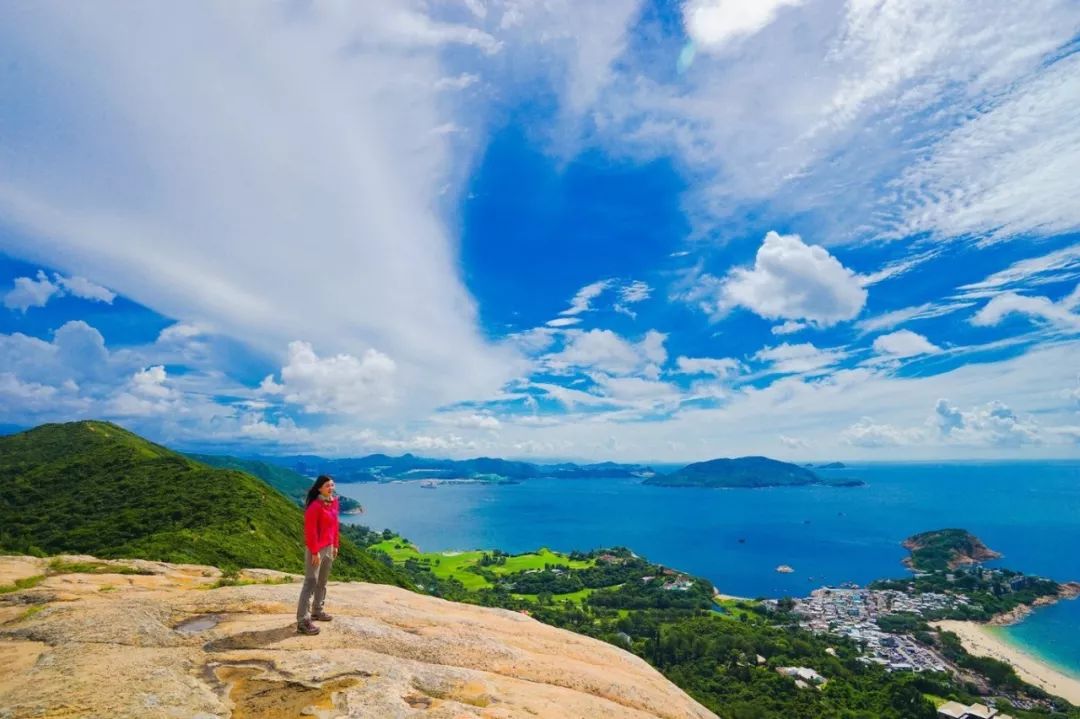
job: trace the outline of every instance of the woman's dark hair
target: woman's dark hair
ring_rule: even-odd
[[[332,481],[332,477],[325,475],[320,475],[310,489],[308,490],[305,503],[305,509],[318,498],[321,487],[329,481]]]

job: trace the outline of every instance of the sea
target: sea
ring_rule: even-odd
[[[808,487],[748,489],[702,489],[647,486],[637,478],[532,479],[516,484],[443,484],[432,490],[413,482],[338,485],[338,491],[363,503],[367,513],[349,519],[376,529],[389,528],[415,542],[424,552],[495,548],[514,553],[546,547],[563,552],[624,545],[650,560],[709,579],[722,593],[747,597],[805,596],[816,587],[846,583],[864,585],[876,578],[905,577],[903,539],[918,532],[949,527],[966,528],[1004,556],[993,564],[1063,581],[1080,579],[1080,461],[892,463],[849,464],[843,469],[819,470],[827,476],[862,479],[867,485],[858,488]],[[1006,639],[1075,676],[1080,676],[1080,599],[1036,610],[1027,620],[1002,632]],[[776,572],[779,565],[789,565],[793,573]]]

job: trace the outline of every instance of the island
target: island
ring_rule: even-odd
[[[978,564],[990,560],[1001,558],[1001,554],[989,548],[980,540],[966,530],[953,528],[924,532],[907,538],[902,545],[912,553],[904,560],[905,564],[914,570],[929,571],[954,570],[962,566]]]
[[[861,480],[823,478],[807,468],[794,464],[759,456],[736,458],[723,458],[690,464],[670,474],[657,474],[644,480],[644,484],[673,487],[751,488],[821,485],[837,487],[855,487],[865,485]]]

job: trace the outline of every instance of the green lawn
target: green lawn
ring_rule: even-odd
[[[583,602],[585,598],[597,590],[590,588],[586,588],[575,592],[552,595],[552,602],[556,604],[568,601],[579,604]],[[513,597],[533,602],[538,602],[538,595],[534,594],[512,594]]]
[[[412,558],[429,566],[433,574],[442,579],[452,578],[460,581],[467,590],[472,591],[492,587],[491,582],[468,570],[480,562],[485,552],[478,550],[459,552],[422,553],[415,546],[402,539],[396,537],[373,545],[368,549],[386,552],[396,564],[401,564]],[[535,552],[507,557],[504,565],[490,565],[486,568],[500,576],[533,569],[542,570],[545,564],[559,564],[575,569],[588,568],[596,563],[592,560],[571,560],[564,555],[543,548]],[[563,595],[555,595],[555,599],[570,599],[578,603],[589,591],[585,590]]]
[[[715,600],[715,604],[723,609],[723,613],[716,613],[719,617],[730,619],[738,619],[742,615],[748,615],[748,619],[753,620],[757,617],[755,614],[746,610],[739,606],[739,604],[745,604],[740,600],[725,599],[721,600]]]

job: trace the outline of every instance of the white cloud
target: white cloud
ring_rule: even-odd
[[[65,293],[78,298],[110,304],[112,303],[116,296],[113,292],[82,277],[65,277],[61,275],[54,275],[55,280]]]
[[[503,425],[498,418],[493,415],[485,413],[474,412],[470,413],[445,414],[436,416],[435,421],[439,423],[448,424],[464,429],[497,430]]]
[[[596,329],[585,332],[573,330],[567,332],[567,342],[560,351],[544,357],[546,365],[554,369],[576,369],[600,371],[614,375],[625,375],[643,373],[654,378],[658,375],[660,366],[667,360],[667,354],[663,344],[667,336],[654,330],[647,332],[641,341],[636,343],[628,341],[612,331]]]
[[[32,381],[24,381],[12,372],[0,371],[0,421],[22,424],[28,421],[38,421],[58,417],[72,416],[86,411],[91,404],[79,395],[79,388],[72,380],[67,380],[56,386]]]
[[[882,335],[876,338],[873,343],[873,349],[880,354],[899,358],[910,357],[925,354],[935,354],[941,352],[941,348],[933,344],[924,336],[908,330],[901,330],[886,335]]]
[[[841,434],[841,439],[845,442],[854,446],[871,448],[908,445],[919,440],[922,435],[921,429],[909,430],[901,429],[885,424],[875,423],[872,418],[864,417],[854,424],[845,429]]]
[[[693,40],[704,48],[720,47],[738,38],[755,34],[771,23],[784,7],[801,5],[805,0],[688,0],[683,6],[683,17],[686,31]]]
[[[646,283],[642,281],[633,281],[622,286],[618,290],[620,301],[613,305],[613,310],[630,317],[636,320],[637,314],[627,306],[641,302],[649,298],[652,292],[652,288]]]
[[[807,246],[798,235],[781,235],[769,231],[757,253],[753,268],[735,268],[721,283],[715,309],[721,312],[730,307],[742,306],[767,319],[785,319],[806,322],[817,327],[827,327],[857,316],[866,302],[867,292],[860,284],[856,275],[820,246]]]
[[[612,284],[611,280],[599,280],[583,287],[577,292],[571,302],[571,306],[567,309],[559,313],[562,316],[574,316],[589,311],[591,309],[591,302],[602,294]]]
[[[930,318],[942,316],[973,306],[973,302],[955,302],[939,304],[929,303],[903,308],[860,320],[855,325],[862,333],[869,333],[892,328],[913,320]]]
[[[1014,229],[1024,225],[1063,226],[1073,204],[1061,199],[1076,194],[1072,170],[1078,156],[1072,108],[1076,104],[1066,60],[1048,61],[1069,54],[1069,45],[1080,28],[1080,8],[1069,0],[1041,0],[1032,6],[997,0],[971,4],[915,0],[856,0],[777,9],[777,1],[726,3],[701,1],[684,4],[685,10],[728,7],[747,13],[747,22],[695,23],[689,33],[723,42],[725,52],[702,54],[675,81],[651,71],[652,55],[646,55],[606,95],[607,101],[597,112],[604,139],[616,148],[649,158],[676,153],[696,180],[686,202],[697,236],[723,239],[724,220],[738,219],[753,202],[766,199],[773,211],[810,214],[828,229],[829,241],[839,243],[926,226],[941,235],[1004,220]],[[980,115],[993,114],[998,105],[1003,108],[998,120],[975,127]],[[1037,120],[1024,125],[1024,102],[1030,102]],[[743,26],[750,29],[733,48],[730,37]],[[921,169],[907,174],[904,169],[922,163]]]
[[[502,42],[485,28],[448,22],[423,14],[426,3],[405,1],[368,4],[250,5],[179,4],[163,9],[111,2],[74,9],[43,3],[21,11],[0,10],[0,64],[32,63],[36,92],[17,105],[0,105],[0,122],[45,113],[65,115],[68,141],[57,141],[54,124],[21,122],[5,139],[6,158],[0,171],[0,210],[9,254],[89,278],[168,317],[203,326],[281,361],[288,342],[300,336],[327,352],[361,356],[370,348],[394,358],[401,388],[400,414],[413,416],[437,406],[492,393],[520,369],[512,346],[489,343],[478,327],[476,305],[462,282],[454,240],[441,213],[461,185],[486,132],[484,104],[460,105],[436,86],[440,79],[482,74],[486,63],[500,63]],[[431,132],[449,122],[467,131],[449,136]],[[80,282],[72,291],[106,297]],[[198,38],[199,56],[190,55],[192,38]]]
[[[847,356],[844,351],[837,349],[820,349],[811,343],[793,344],[784,343],[778,346],[766,348],[758,351],[753,357],[757,360],[768,363],[771,371],[782,373],[808,373],[818,371],[836,364]]]
[[[1017,446],[1024,444],[1037,444],[1043,442],[1043,430],[1033,418],[1021,418],[1002,402],[994,400],[965,412],[954,406],[946,400],[939,400],[935,407],[935,414],[931,419],[942,436],[955,443],[970,445]]]
[[[167,386],[167,373],[163,366],[158,365],[136,371],[123,389],[109,398],[107,408],[110,416],[133,417],[146,417],[168,413],[177,415],[186,411],[182,394]]]
[[[695,358],[680,356],[676,361],[679,373],[692,375],[699,374],[706,374],[721,378],[737,375],[745,369],[739,361],[732,358]]]
[[[971,323],[977,326],[993,326],[999,324],[1003,319],[1012,314],[1019,314],[1034,319],[1041,320],[1061,329],[1073,331],[1080,330],[1080,315],[1072,311],[1072,297],[1067,297],[1057,304],[1046,297],[1022,296],[1012,292],[1007,292],[995,296],[970,319]]]
[[[634,281],[619,288],[619,292],[620,300],[624,303],[631,304],[640,302],[648,299],[653,289],[646,283],[642,281]]]
[[[560,317],[550,320],[545,323],[548,327],[552,327],[557,328],[570,326],[581,323],[581,319],[577,317]]]
[[[59,287],[51,282],[43,271],[39,271],[36,278],[20,277],[14,280],[14,288],[6,293],[4,297],[4,306],[10,309],[18,309],[24,313],[31,307],[44,307],[53,296],[61,291]]]
[[[115,297],[114,293],[82,277],[66,277],[55,273],[51,282],[43,271],[39,270],[35,278],[19,277],[14,280],[14,288],[4,295],[4,305],[10,309],[18,309],[24,313],[31,307],[43,307],[54,297],[69,295],[83,299],[111,304]]]
[[[781,324],[773,326],[771,329],[771,333],[775,335],[782,335],[793,334],[806,329],[809,325],[805,322],[790,320],[788,320]]]
[[[346,353],[324,358],[319,357],[310,343],[295,341],[290,343],[288,363],[280,370],[281,384],[276,383],[272,377],[265,378],[261,387],[266,394],[281,394],[286,402],[299,405],[308,413],[344,414],[381,414],[396,402],[397,365],[391,358],[373,349],[369,349],[359,358]]]
[[[865,275],[859,275],[860,284],[865,287],[871,286],[904,274],[925,263],[938,257],[941,253],[941,249],[935,248],[889,263],[878,271]]]
[[[1044,255],[1020,260],[978,282],[963,285],[959,288],[962,297],[980,297],[997,295],[1003,290],[1075,279],[1080,277],[1080,243]]]
[[[801,439],[784,435],[780,435],[779,439],[782,444],[789,449],[802,450],[809,448],[809,443]]]
[[[1075,122],[1075,111],[1080,102],[1080,55],[1073,54],[1056,61],[1010,91],[944,138],[929,157],[906,170],[899,181],[902,196],[914,198],[905,209],[900,233],[930,232],[939,237],[976,236],[990,241],[1006,239],[1018,235],[1051,235],[1080,230],[1080,212],[1074,200],[1080,193],[1080,124]]]

